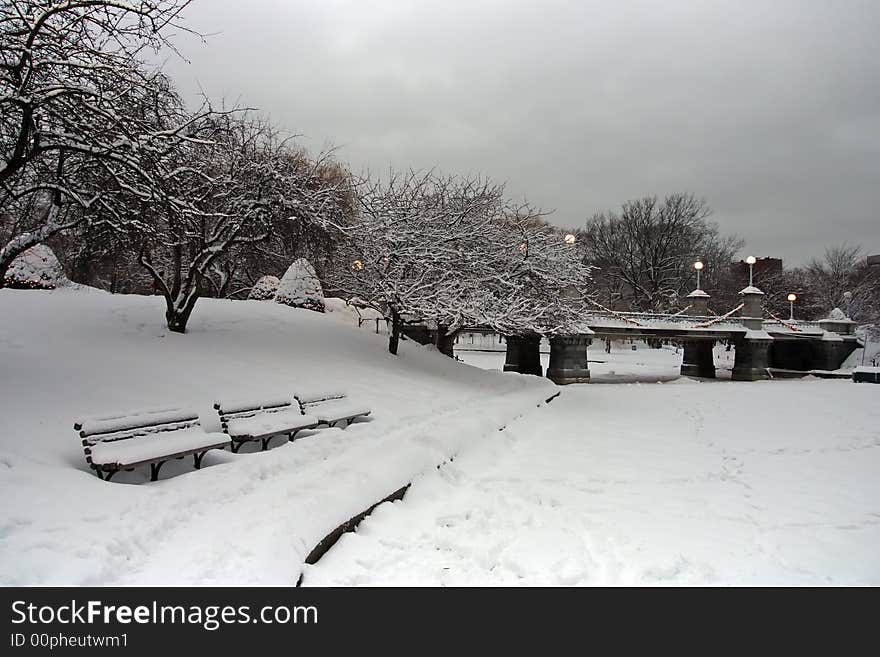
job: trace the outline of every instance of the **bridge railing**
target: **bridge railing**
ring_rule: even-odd
[[[742,318],[735,316],[699,315],[671,314],[639,312],[620,312],[614,311],[609,313],[594,311],[588,315],[587,324],[592,320],[600,320],[604,322],[616,322],[649,328],[661,328],[665,326],[673,326],[677,328],[700,328],[704,326],[709,327],[713,325],[722,324],[729,326],[742,326]]]
[[[797,320],[765,319],[763,324],[768,328],[785,328],[793,332],[797,332],[801,331],[810,333],[823,331],[819,321]]]

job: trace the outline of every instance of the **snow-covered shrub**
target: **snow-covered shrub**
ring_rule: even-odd
[[[320,312],[325,312],[324,296],[321,284],[312,265],[305,258],[300,258],[291,265],[282,278],[275,296],[277,302],[294,307],[299,307]]]
[[[43,244],[38,244],[23,252],[14,260],[5,276],[4,285],[10,288],[27,289],[51,289],[68,284],[69,282],[58,259],[49,247]]]
[[[267,275],[262,277],[255,283],[248,296],[248,300],[266,300],[271,299],[275,296],[280,284],[280,279],[272,275]]]

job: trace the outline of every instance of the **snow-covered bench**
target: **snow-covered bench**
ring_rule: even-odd
[[[223,433],[204,431],[200,423],[198,412],[191,409],[170,408],[138,411],[130,413],[88,418],[75,422],[74,428],[82,440],[86,460],[101,478],[108,481],[119,470],[130,471],[142,465],[151,465],[151,481],[157,480],[160,468],[167,461],[193,455],[195,469],[200,468],[203,455],[210,449],[222,449],[230,445],[229,436]]]
[[[880,383],[880,367],[860,366],[854,369],[852,373],[852,380],[857,383],[862,382],[867,382],[876,384]]]
[[[316,392],[297,392],[295,397],[304,413],[316,418],[319,425],[326,425],[330,427],[344,423],[344,427],[349,426],[356,418],[365,417],[371,414],[371,410],[365,406],[351,402],[345,393],[337,391],[327,392]]]
[[[237,452],[244,443],[260,441],[262,449],[266,450],[271,439],[282,434],[292,441],[299,430],[316,428],[320,423],[317,418],[304,413],[300,405],[288,397],[279,397],[271,399],[259,399],[215,402],[214,407],[219,415],[222,428],[231,441],[233,452]]]

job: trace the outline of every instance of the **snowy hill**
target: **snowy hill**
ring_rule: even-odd
[[[553,394],[555,387],[544,379],[479,370],[407,341],[399,358],[387,354],[385,338],[313,312],[256,301],[200,300],[186,335],[173,334],[164,327],[162,298],[62,289],[49,292],[0,290],[0,360],[3,364],[0,394],[0,493],[5,501],[0,514],[0,584],[295,584],[305,555],[326,533],[371,504]],[[199,472],[183,461],[166,464],[160,482],[144,483],[147,472],[122,473],[112,482],[102,482],[87,467],[72,423],[82,415],[188,403],[206,411],[216,398],[288,394],[304,387],[344,387],[353,398],[373,408],[372,420],[341,429],[324,429],[262,453],[210,452]]]

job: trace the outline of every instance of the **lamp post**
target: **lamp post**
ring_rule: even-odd
[[[870,343],[871,331],[869,327],[866,327],[863,348],[862,360],[861,364],[864,365],[865,361],[865,357]],[[867,256],[867,265],[870,267],[880,267],[880,254],[876,255],[871,255]]]
[[[564,242],[569,245],[575,244],[576,240],[576,236],[574,234],[570,233],[566,234],[564,238]]]
[[[700,284],[700,274],[704,267],[704,262],[697,260],[699,261],[694,262],[693,267],[696,271],[696,289],[699,290],[701,289]]]
[[[751,255],[746,258],[745,262],[749,265],[749,286],[752,287],[753,285],[753,268],[756,261],[756,257]]]
[[[797,295],[793,293],[789,293],[787,298],[790,303],[790,321],[794,321],[794,303],[797,299]]]

